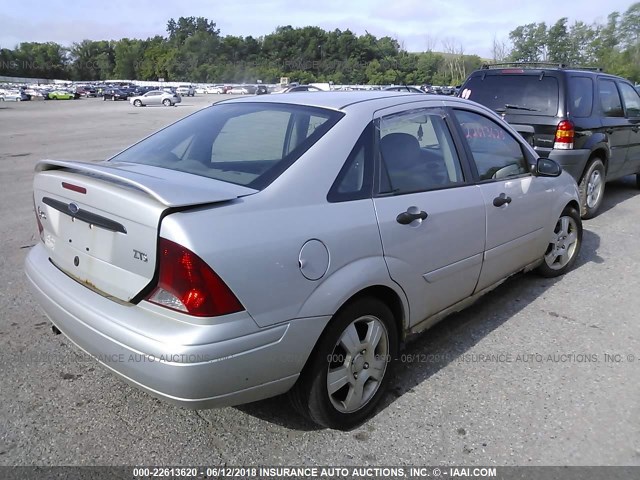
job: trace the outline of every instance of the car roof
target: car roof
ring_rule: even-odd
[[[322,92],[293,92],[286,95],[270,95],[224,100],[216,104],[239,103],[274,103],[304,105],[339,110],[344,110],[355,104],[361,105],[367,103],[374,110],[385,108],[404,103],[409,103],[418,101],[451,100],[457,97],[433,95],[420,96],[410,92],[380,91],[356,91],[340,92],[336,91]],[[462,99],[456,99],[462,102],[467,103]]]

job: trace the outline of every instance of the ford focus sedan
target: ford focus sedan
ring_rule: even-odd
[[[550,277],[564,274],[575,262],[581,246],[582,232],[576,182],[552,160],[539,158],[514,130],[491,111],[464,99],[388,92],[327,92],[244,98],[221,102],[188,116],[101,163],[44,160],[38,164],[34,181],[34,206],[41,240],[26,257],[26,272],[36,296],[53,325],[80,348],[127,381],[153,395],[189,408],[203,408],[241,404],[289,392],[293,405],[317,424],[338,429],[352,429],[374,414],[392,374],[399,347],[408,334],[419,332],[466,306],[517,272],[533,270]]]

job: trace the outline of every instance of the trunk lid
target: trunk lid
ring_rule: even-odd
[[[34,181],[34,199],[36,212],[43,227],[42,238],[51,260],[54,264],[72,278],[103,295],[126,302],[138,295],[154,278],[160,220],[167,210],[228,201],[255,193],[253,189],[191,174],[150,166],[112,162],[90,163],[44,160],[37,165]]]

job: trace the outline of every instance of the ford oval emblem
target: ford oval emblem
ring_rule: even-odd
[[[78,205],[74,203],[70,203],[68,206],[68,211],[69,209],[70,213],[74,215],[77,214],[80,209]]]

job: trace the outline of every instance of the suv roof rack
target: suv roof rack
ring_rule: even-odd
[[[563,63],[547,62],[508,62],[504,63],[483,64],[481,69],[487,69],[507,67],[522,67],[535,68],[546,67],[562,69],[587,70],[591,71],[602,72],[604,71],[602,67],[594,67],[572,66]]]
[[[566,64],[561,63],[545,62],[507,62],[503,63],[483,64],[481,68],[483,69],[487,69],[505,67],[512,67],[516,66],[521,67],[528,67],[533,68],[541,66],[551,67],[558,68],[566,68]]]

